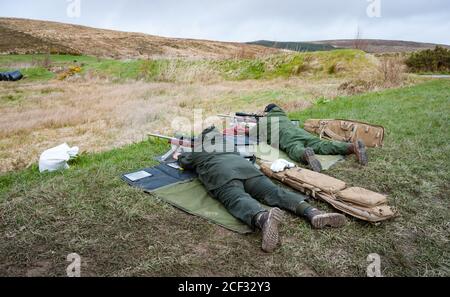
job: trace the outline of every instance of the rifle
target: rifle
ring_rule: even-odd
[[[171,145],[173,145],[172,149],[160,158],[160,161],[164,162],[170,158],[173,154],[180,150],[180,147],[184,147],[193,149],[194,147],[194,143],[195,139],[192,138],[191,141],[166,136],[157,134],[150,133],[147,135],[154,137],[168,140]],[[253,163],[257,162],[256,161],[256,156],[254,155],[247,155],[244,153],[240,153],[243,158],[247,159]]]
[[[194,141],[193,139],[189,140],[186,140],[173,137],[170,137],[162,135],[150,133],[151,134],[147,134],[150,136],[162,139],[167,139],[170,144],[181,147],[192,148],[194,147]]]
[[[257,120],[266,116],[262,115],[256,114],[251,114],[242,112],[238,112],[234,115],[236,115],[236,117],[240,117],[255,118]]]
[[[170,150],[164,155],[158,161],[165,162],[170,158],[172,157],[174,153],[179,152],[181,147],[190,148],[191,150],[194,146],[194,140],[188,141],[190,140],[185,140],[173,137],[170,137],[162,135],[150,133],[149,136],[155,137],[161,139],[166,139],[172,146],[171,150]]]
[[[234,119],[242,122],[249,123],[256,123],[256,118],[254,121],[250,121],[248,116],[240,116],[234,115],[236,116],[230,115],[228,115],[218,114],[218,117],[225,118]]]
[[[264,115],[252,114],[250,114],[242,112],[238,112],[234,115],[236,115],[236,117],[242,117],[251,118],[255,118],[256,122],[257,130],[257,145],[261,144],[260,143],[260,119],[265,117]]]

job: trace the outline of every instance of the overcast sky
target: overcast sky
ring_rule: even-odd
[[[163,36],[208,39],[228,41],[250,41],[262,39],[281,41],[303,41],[333,39],[354,38],[359,27],[363,38],[393,39],[450,44],[450,0],[177,0],[9,0],[0,0],[0,17],[17,17],[57,21],[118,30],[140,32]],[[75,5],[77,1],[82,2],[79,16]]]

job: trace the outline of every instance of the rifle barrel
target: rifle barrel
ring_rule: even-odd
[[[218,114],[218,117],[227,118],[236,118],[236,116],[228,115]]]
[[[194,145],[194,143],[193,142],[188,140],[178,139],[174,137],[170,137],[162,135],[150,133],[147,135],[154,137],[156,137],[162,139],[168,140],[169,142],[170,143],[177,146],[189,147],[193,147]]]
[[[236,116],[241,117],[249,117],[258,118],[256,119],[263,117],[264,117],[264,116],[256,114],[250,114],[242,112],[238,112],[237,111]]]
[[[170,137],[162,135],[150,133],[148,135],[150,136],[159,138],[168,140],[172,140],[175,138],[171,137]]]

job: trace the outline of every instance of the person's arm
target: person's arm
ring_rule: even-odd
[[[193,162],[192,153],[175,153],[173,157],[174,157],[174,159],[178,160],[178,163],[183,169],[188,170],[194,170],[194,166]]]

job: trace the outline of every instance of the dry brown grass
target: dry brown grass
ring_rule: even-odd
[[[10,84],[0,83],[0,141],[1,172],[22,168],[37,161],[41,151],[64,142],[81,147],[82,151],[93,152],[103,151],[144,139],[150,131],[161,133],[173,133],[172,122],[175,117],[183,116],[192,119],[192,110],[202,109],[204,118],[221,113],[229,113],[237,111],[261,111],[268,103],[276,102],[291,110],[303,109],[311,105],[311,101],[318,96],[335,97],[338,93],[337,89],[341,82],[337,80],[312,81],[297,79],[282,79],[255,81],[225,82],[174,83],[162,82],[150,83],[135,81],[119,84],[100,79],[87,78],[67,81],[58,81]],[[201,70],[189,72],[185,76],[204,75]],[[197,125],[193,128],[197,131],[203,127]],[[189,132],[189,126],[185,126],[183,132]]]
[[[125,59],[132,58],[170,58],[209,59],[237,58],[252,58],[266,54],[280,52],[276,49],[269,49],[265,47],[238,43],[203,40],[168,38],[140,33],[123,32],[110,30],[106,30],[53,22],[12,18],[0,18],[0,34],[6,38],[0,39],[0,53],[61,53],[78,54]]]
[[[391,86],[399,86],[405,81],[406,77],[406,66],[403,59],[397,56],[393,56],[391,57],[383,57],[379,59],[379,64],[377,69],[378,71],[378,75],[380,76],[379,80],[381,80],[384,85],[388,87]]]
[[[406,73],[406,67],[404,63],[404,59],[400,56],[395,55],[391,56],[383,56],[376,59],[375,68],[361,72],[358,77],[343,83],[338,89],[340,91],[348,95],[353,95],[371,91],[376,91],[388,88],[401,87],[406,85],[412,82]]]

